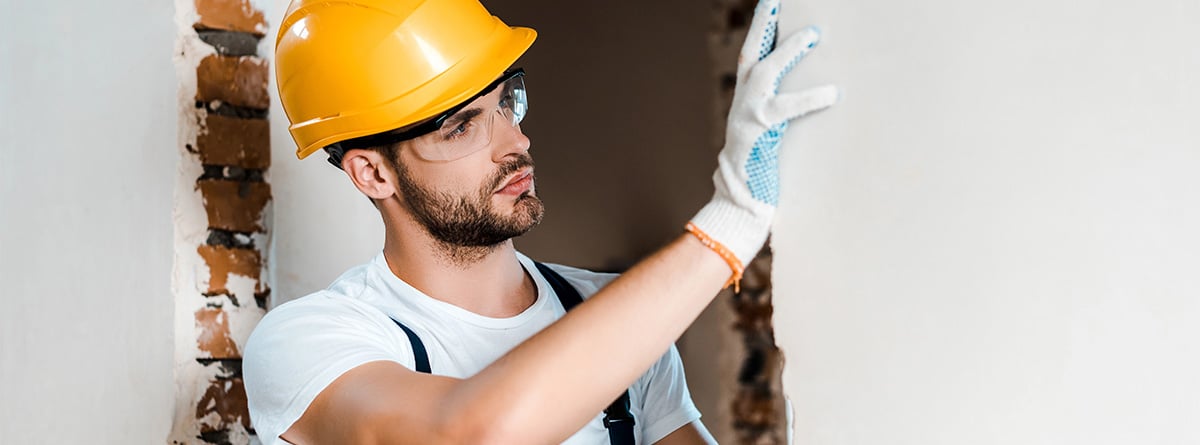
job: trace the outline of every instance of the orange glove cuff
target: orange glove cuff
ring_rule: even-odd
[[[727,248],[722,244],[713,239],[694,224],[690,222],[684,227],[687,231],[699,239],[701,243],[719,255],[728,264],[732,271],[732,277],[722,286],[725,288],[732,284],[736,292],[740,292],[740,280],[743,276],[744,266],[734,253]]]

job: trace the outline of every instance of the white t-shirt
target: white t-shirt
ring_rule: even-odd
[[[530,259],[518,253],[518,259],[537,284],[537,299],[531,307],[511,318],[488,318],[427,296],[394,276],[381,253],[369,263],[353,268],[338,278],[329,288],[276,307],[258,324],[245,346],[243,371],[252,422],[264,445],[285,444],[279,437],[301,416],[318,394],[340,375],[360,365],[379,360],[394,361],[413,370],[415,362],[410,340],[392,318],[414,331],[423,342],[434,374],[462,378],[472,376],[514,347],[566,314],[558,298]],[[635,434],[638,444],[653,443],[701,416],[690,398],[677,349],[673,346],[630,387],[631,411],[636,421]],[[549,265],[587,298],[617,276],[562,266]],[[610,443],[602,412],[564,443],[597,445]]]

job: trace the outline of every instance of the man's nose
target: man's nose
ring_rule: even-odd
[[[523,153],[529,150],[531,143],[530,139],[524,134],[519,124],[513,125],[507,116],[497,110],[497,114],[493,116],[492,136],[493,150],[496,158],[498,159],[514,153]]]

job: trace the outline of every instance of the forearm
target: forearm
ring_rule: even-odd
[[[533,443],[561,441],[598,413],[653,364],[684,331],[719,291],[730,275],[730,269],[723,259],[690,235],[683,235],[662,250],[638,264],[557,322],[523,343],[476,375],[462,382],[447,399],[446,409],[458,419],[487,419],[478,432],[487,443],[501,443],[506,437],[523,436],[524,441]],[[530,425],[542,425],[532,432]]]

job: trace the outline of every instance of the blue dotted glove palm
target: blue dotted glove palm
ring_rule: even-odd
[[[809,113],[829,107],[838,100],[838,89],[833,86],[823,86],[796,93],[778,93],[778,87],[781,81],[818,42],[819,34],[816,28],[808,27],[785,39],[777,47],[776,38],[780,0],[760,0],[738,60],[737,84],[727,123],[725,146],[720,153],[714,179],[716,191],[712,200],[692,220],[692,224],[713,240],[721,244],[744,265],[748,263],[760,250],[768,235],[779,197],[778,153],[781,139],[790,122]]]

